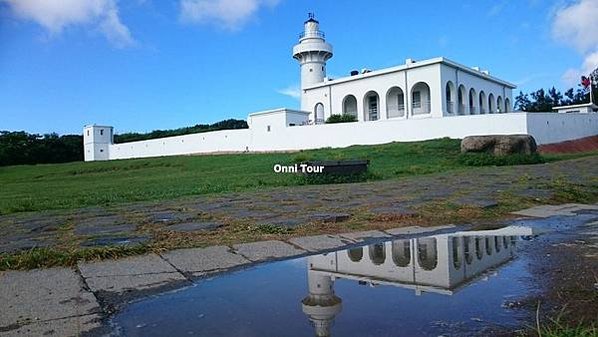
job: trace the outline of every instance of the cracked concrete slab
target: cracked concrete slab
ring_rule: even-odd
[[[577,212],[585,210],[598,210],[598,205],[577,204],[573,203],[567,203],[569,204],[557,205],[545,205],[537,206],[515,212],[513,214],[532,217],[547,218],[553,216],[575,216]]]
[[[72,270],[64,268],[53,268],[49,269],[39,269],[27,271],[14,271],[0,273],[0,327],[29,322],[38,320],[42,321],[93,314],[101,311],[94,294],[85,289],[81,277]]]
[[[0,337],[19,337],[42,336],[78,337],[95,329],[101,329],[101,317],[95,314],[45,321],[41,321],[21,326],[12,330],[0,332]]]
[[[290,239],[289,242],[303,249],[313,252],[328,250],[343,247],[354,243],[352,240],[333,235],[316,235],[318,236],[313,236],[294,238]]]
[[[209,271],[221,269],[226,269],[250,263],[251,261],[241,256],[230,251],[229,247],[223,246],[214,246],[206,248],[180,249],[167,252],[161,255],[179,270],[187,273],[191,273]]]
[[[178,272],[173,266],[156,254],[149,254],[141,256],[131,257],[115,260],[104,261],[79,263],[78,267],[81,273],[85,278],[107,276],[121,276],[147,274],[166,273]]]
[[[386,238],[391,238],[391,235],[388,234],[381,231],[375,230],[371,230],[369,231],[365,231],[348,233],[340,234],[340,236],[354,241],[359,242],[369,239]]]
[[[234,245],[233,248],[235,250],[240,254],[252,261],[262,261],[272,259],[291,257],[301,255],[306,253],[306,251],[297,248],[287,243],[280,241],[273,240],[269,241],[264,241]]]
[[[131,257],[119,260],[115,260],[86,263],[79,263],[79,269],[82,275],[86,278],[86,282],[92,291],[97,292],[101,291],[122,293],[123,292],[133,290],[147,290],[157,288],[168,285],[174,282],[183,282],[187,279],[170,264],[156,254],[149,254],[143,256]]]
[[[127,291],[132,291],[149,290],[173,284],[175,282],[186,282],[187,280],[180,272],[172,272],[170,273],[147,274],[133,275],[121,275],[97,277],[88,278],[86,281],[90,289],[95,292],[101,291],[121,293]]]

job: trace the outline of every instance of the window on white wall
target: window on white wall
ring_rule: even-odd
[[[267,132],[270,132],[271,130],[271,126],[269,125],[267,125]]]
[[[413,107],[416,108],[421,108],[421,92],[419,91],[415,91],[413,94]]]
[[[100,135],[103,136],[104,132],[104,130],[102,129],[100,129]]]

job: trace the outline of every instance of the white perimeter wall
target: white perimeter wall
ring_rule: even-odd
[[[418,141],[445,137],[462,138],[472,135],[507,134],[532,134],[540,145],[598,135],[598,114],[517,113],[504,114],[455,116],[447,118],[435,118],[400,120],[382,120],[371,122],[364,122],[299,126],[280,128],[272,128],[271,132],[267,132],[264,128],[218,131],[128,143],[109,145],[109,159],[118,159],[178,155],[201,153],[256,151],[254,152],[284,151],[330,147],[343,147],[360,144],[365,145],[381,144],[396,141]]]
[[[545,113],[526,113],[527,117],[528,133],[534,136],[539,144],[545,144],[556,143],[576,139],[598,135],[598,113],[577,113],[573,114]]]
[[[198,153],[227,152],[240,152],[245,151],[247,146],[251,143],[251,133],[250,129],[243,129],[241,130],[229,130],[209,132],[172,137],[110,145],[109,152],[110,159],[121,159],[179,155]]]

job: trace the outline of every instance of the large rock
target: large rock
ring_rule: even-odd
[[[461,143],[461,153],[490,153],[499,156],[513,154],[532,154],[537,152],[537,145],[535,139],[530,135],[489,135],[487,136],[470,136],[463,139]]]

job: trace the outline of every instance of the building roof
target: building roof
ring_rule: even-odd
[[[553,107],[553,110],[561,110],[578,108],[582,108],[589,107],[595,110],[598,109],[598,105],[597,105],[593,103],[584,103],[582,104],[571,105],[565,106],[559,106]]]
[[[284,108],[279,108],[275,109],[263,111],[262,111],[251,113],[250,112],[249,117],[253,117],[257,116],[273,114],[284,113],[289,113],[305,115],[309,115],[311,113],[309,112],[303,111]]]
[[[443,57],[436,58],[409,63],[403,65],[377,70],[362,74],[344,77],[320,83],[304,88],[304,90],[308,90],[357,80],[378,76],[400,71],[437,64],[444,64],[461,70],[470,74],[505,86],[512,89],[516,88],[516,85],[502,80],[478,70],[466,66]]]

